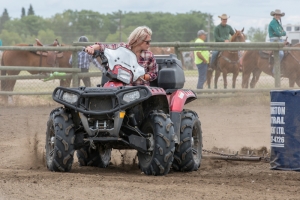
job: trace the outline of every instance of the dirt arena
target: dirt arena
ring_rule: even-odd
[[[51,109],[60,106],[44,98],[25,97],[20,96],[15,98],[16,106],[7,107],[0,104],[0,200],[13,199],[118,199],[227,199],[299,199],[300,193],[299,187],[300,173],[291,171],[278,171],[269,169],[269,164],[265,162],[228,161],[203,159],[199,170],[191,173],[181,173],[171,170],[168,175],[157,177],[143,175],[136,165],[132,163],[135,153],[134,151],[113,151],[112,165],[105,169],[86,167],[79,167],[76,157],[71,173],[56,173],[48,171],[44,164],[43,155],[45,142],[46,122]],[[187,108],[195,110],[199,114],[202,124],[204,149],[210,150],[214,148],[227,149],[231,151],[240,151],[241,148],[246,147],[257,149],[264,147],[270,148],[270,108],[267,97],[255,98],[251,97],[251,101],[243,99],[199,100],[190,104]],[[33,106],[38,102],[40,106]]]

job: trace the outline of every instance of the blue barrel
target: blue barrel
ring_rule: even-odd
[[[271,169],[286,170],[293,170],[297,171],[300,170],[300,90],[286,90],[282,91],[270,91],[271,101],[270,105],[271,123],[271,148],[270,163]]]

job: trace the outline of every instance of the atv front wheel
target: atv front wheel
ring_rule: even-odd
[[[183,110],[181,123],[180,130],[181,133],[180,138],[180,143],[176,147],[174,155],[173,169],[179,171],[197,171],[200,166],[201,162],[202,154],[202,135],[201,124],[199,119],[196,113],[190,110]]]
[[[164,175],[168,173],[172,164],[173,160],[173,156],[175,148],[174,135],[174,129],[173,124],[169,116],[163,112],[153,111],[146,120],[141,129],[143,133],[147,133],[152,135],[154,141],[153,145],[153,150],[146,153],[138,152],[138,156],[139,164],[141,171],[148,175]]]
[[[52,111],[47,122],[46,141],[45,150],[46,148],[46,165],[49,170],[59,172],[66,172],[70,171],[73,163],[74,147],[75,136],[73,127],[74,125],[70,114],[66,112],[66,110],[62,108],[59,108]]]
[[[92,166],[101,168],[105,168],[108,166],[111,159],[111,149],[105,149],[105,148],[101,146],[97,146],[96,149],[91,148],[91,146],[84,146],[84,147],[78,150],[77,149],[77,154],[78,160],[81,166]]]

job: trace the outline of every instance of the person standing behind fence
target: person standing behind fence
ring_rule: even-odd
[[[285,16],[285,13],[280,11],[279,9],[274,10],[276,11],[271,11],[270,15],[274,17],[273,18],[271,22],[269,23],[268,30],[270,41],[271,42],[284,42],[282,36],[286,36],[286,33],[283,28],[281,24],[281,17]],[[284,55],[284,53],[283,51],[279,51],[280,62],[281,62]]]
[[[208,65],[209,61],[209,51],[205,50],[203,51],[194,51],[195,64],[196,64],[198,71],[198,78],[197,89],[203,89],[203,86],[206,80],[207,70]],[[203,30],[199,30],[197,34],[198,38],[196,39],[195,43],[204,43],[205,39],[206,41],[207,32],[206,32]]]
[[[215,42],[229,42],[229,35],[233,36],[235,32],[234,31],[231,26],[227,24],[228,17],[227,14],[222,14],[221,16],[217,16],[221,19],[221,23],[217,26],[216,26],[214,30],[214,34]],[[211,62],[210,69],[211,71],[213,67],[212,65],[215,64],[216,59],[219,53],[219,51],[215,50],[217,51],[213,51],[212,54],[210,64]]]
[[[81,72],[89,72],[89,67],[91,62],[98,68],[102,71],[104,71],[104,69],[101,65],[97,60],[95,57],[94,59],[92,55],[90,55],[84,51],[78,51],[78,68],[82,69],[81,70]],[[91,84],[90,77],[85,77],[81,79],[86,87],[91,87]],[[85,36],[81,36],[78,41],[79,42],[88,42],[88,38]],[[69,62],[72,66],[72,54],[69,61]]]

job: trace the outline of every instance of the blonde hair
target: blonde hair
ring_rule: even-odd
[[[152,31],[149,27],[145,26],[140,26],[138,27],[134,30],[132,32],[128,38],[128,42],[129,46],[136,46],[140,44],[145,40],[148,35],[150,36],[152,35]]]

